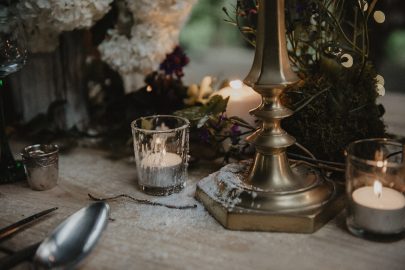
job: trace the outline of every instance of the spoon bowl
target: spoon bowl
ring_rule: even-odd
[[[85,258],[96,244],[107,224],[109,215],[109,205],[104,202],[96,202],[80,210],[72,215],[62,223],[41,243],[36,252],[33,259],[34,265],[39,268],[67,269],[72,268]]]

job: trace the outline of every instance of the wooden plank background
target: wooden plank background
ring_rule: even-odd
[[[85,40],[83,31],[72,31],[74,32],[65,33],[60,36],[60,45],[54,52],[48,53],[40,53],[30,54],[26,64],[20,71],[10,75],[10,80],[12,91],[14,98],[13,100],[16,113],[20,116],[22,122],[27,122],[39,114],[43,113],[47,113],[49,106],[56,101],[61,105],[53,115],[55,122],[59,129],[63,130],[67,130],[75,126],[81,129],[87,126],[88,122],[86,83],[85,78],[86,74],[85,69],[86,46],[84,46]]]

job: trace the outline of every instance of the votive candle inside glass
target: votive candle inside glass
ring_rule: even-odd
[[[135,159],[137,169],[138,183],[142,190],[147,194],[160,196],[167,195],[177,192],[184,188],[187,178],[188,155],[189,147],[189,122],[186,118],[168,115],[154,115],[156,116],[143,117],[136,119],[131,124],[133,139]]]
[[[398,141],[387,139],[366,139],[351,143],[347,149],[346,168],[346,190],[348,199],[348,203],[346,223],[349,231],[356,235],[377,240],[382,240],[396,238],[403,238],[405,230],[405,168],[404,145]]]

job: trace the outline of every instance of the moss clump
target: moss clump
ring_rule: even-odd
[[[385,136],[385,126],[381,118],[384,112],[382,105],[377,105],[376,100],[378,96],[376,89],[375,70],[371,64],[367,63],[363,66],[354,66],[348,69],[332,64],[326,60],[320,65],[322,72],[316,72],[288,91],[284,96],[286,104],[293,109],[297,109],[312,98],[302,109],[291,117],[283,121],[283,127],[291,134],[296,137],[297,141],[309,149],[317,158],[335,161],[344,161],[344,148],[352,141],[365,138]]]

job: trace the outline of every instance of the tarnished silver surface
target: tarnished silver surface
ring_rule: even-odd
[[[57,185],[58,177],[58,154],[59,150],[57,145],[35,144],[37,145],[33,145],[25,147],[21,154],[26,172],[27,176],[28,183],[31,188],[35,190],[47,190],[52,188]]]

